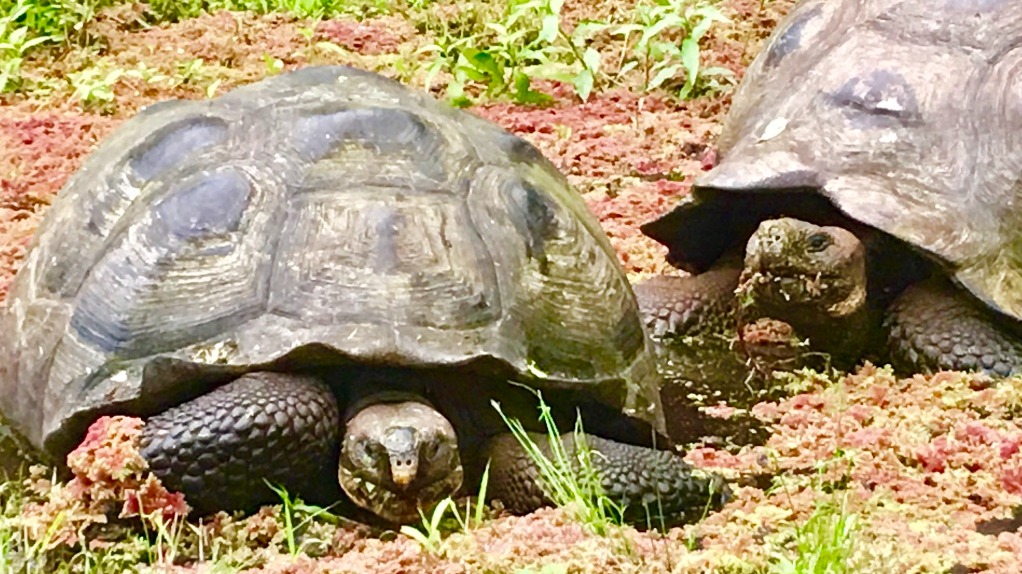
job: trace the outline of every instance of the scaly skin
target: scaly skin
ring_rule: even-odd
[[[1001,316],[969,298],[943,278],[935,278],[909,287],[895,300],[886,313],[884,327],[887,338],[886,349],[893,366],[904,373],[931,372],[942,370],[978,370],[994,376],[1009,376],[1022,373],[1022,331],[1013,319]]]
[[[584,435],[585,444],[590,450],[589,461],[600,479],[599,484],[603,494],[621,510],[626,521],[636,525],[671,526],[698,520],[707,509],[717,509],[730,498],[730,489],[719,476],[700,473],[671,451],[650,449],[611,441],[591,435]],[[540,471],[513,435],[503,434],[491,439],[486,448],[491,460],[488,496],[502,500],[511,512],[523,513],[553,504],[540,485]],[[570,433],[562,435],[566,460],[578,461],[576,437]],[[553,459],[548,436],[536,433],[527,433],[548,459]]]
[[[187,501],[201,513],[222,509],[246,509],[275,500],[263,479],[282,484],[289,492],[322,497],[324,471],[337,469],[339,480],[353,501],[385,521],[400,523],[419,520],[419,508],[426,512],[440,500],[455,493],[463,479],[454,427],[426,401],[368,402],[349,419],[342,449],[341,420],[336,400],[328,386],[314,378],[287,373],[250,373],[217,389],[150,418],[142,430],[141,453],[168,488],[184,492]],[[700,475],[675,452],[648,448],[591,436],[587,439],[596,452],[593,463],[610,498],[638,509],[642,502],[659,504],[663,522],[673,524],[700,517],[706,508],[719,508],[728,493],[721,477]],[[488,496],[501,498],[509,508],[525,513],[546,504],[531,465],[521,463],[522,451],[510,434],[502,433],[481,450],[492,458],[490,482],[498,487]],[[641,525],[648,518],[645,510],[625,516]]]
[[[207,394],[148,418],[143,428],[140,450],[152,470],[168,488],[184,493],[189,503],[200,515],[222,509],[252,510],[260,505],[279,501],[279,497],[269,489],[264,480],[281,484],[292,494],[314,495],[324,483],[322,477],[337,466],[340,426],[340,416],[336,400],[327,386],[315,378],[281,373],[250,373]]]

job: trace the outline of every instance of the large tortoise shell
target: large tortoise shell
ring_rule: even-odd
[[[280,75],[206,102],[168,102],[149,107],[111,134],[61,192],[47,214],[0,314],[4,337],[0,351],[0,408],[32,442],[57,455],[68,450],[98,413],[150,414],[248,370],[291,367],[312,361],[354,361],[370,365],[414,367],[472,366],[541,385],[591,387],[602,399],[661,427],[654,361],[627,280],[601,227],[560,173],[532,146],[495,125],[374,74],[344,67],[321,67]]]

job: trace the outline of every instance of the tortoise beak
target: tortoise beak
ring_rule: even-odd
[[[399,466],[395,465],[392,459],[391,470],[391,477],[395,485],[404,488],[408,487],[415,478],[417,473],[417,465],[413,464],[406,464]]]
[[[413,482],[417,475],[419,458],[419,441],[415,429],[408,427],[397,427],[388,430],[383,439],[383,446],[387,449],[388,454],[391,478],[395,485],[401,488],[406,488]]]

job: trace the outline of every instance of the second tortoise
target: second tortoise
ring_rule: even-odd
[[[1022,187],[1022,109],[1017,104],[1022,82],[1016,71],[1021,60],[1022,4],[1006,0],[810,0],[798,4],[749,69],[735,97],[718,144],[719,164],[697,181],[692,192],[673,211],[643,227],[645,233],[669,247],[673,264],[699,274],[711,268],[729,270],[733,282],[744,263],[741,286],[748,318],[767,316],[787,322],[815,348],[851,363],[866,355],[888,361],[904,373],[943,370],[977,370],[1000,376],[1022,373]]]

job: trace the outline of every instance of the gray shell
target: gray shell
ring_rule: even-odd
[[[672,246],[672,256],[680,263],[707,258],[708,244],[675,245],[674,232],[687,226],[715,190],[762,192],[808,188],[820,193],[849,216],[910,243],[943,264],[958,282],[993,308],[1022,319],[1022,65],[1022,3],[1017,0],[810,0],[800,3],[776,31],[749,70],[736,96],[719,141],[720,163],[696,182],[696,189],[673,214],[644,228],[650,235]]]
[[[75,444],[98,413],[153,413],[244,371],[334,357],[387,366],[482,366],[538,385],[591,386],[594,394],[662,428],[653,359],[629,284],[601,227],[560,173],[532,146],[492,124],[374,74],[344,67],[307,68],[243,87],[210,102],[164,102],[144,110],[111,135],[60,193],[40,228],[0,314],[4,338],[0,352],[0,408],[34,444],[59,455]]]

